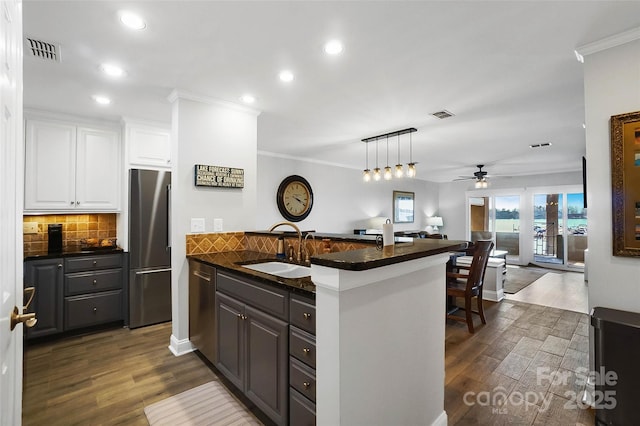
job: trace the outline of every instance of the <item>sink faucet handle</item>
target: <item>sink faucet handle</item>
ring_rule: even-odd
[[[289,259],[291,261],[293,261],[294,249],[292,245],[290,244],[288,245]]]

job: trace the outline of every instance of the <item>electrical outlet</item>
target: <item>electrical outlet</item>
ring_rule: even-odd
[[[191,218],[191,232],[194,233],[204,233],[205,231],[205,219],[203,218]]]
[[[222,232],[223,230],[223,219],[221,218],[217,218],[215,219],[214,220],[214,232]]]
[[[37,234],[38,232],[38,223],[36,222],[25,222],[27,223],[23,223],[23,234]]]

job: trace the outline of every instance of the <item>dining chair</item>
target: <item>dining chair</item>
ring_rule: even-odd
[[[456,297],[465,298],[464,308],[458,307],[465,311],[465,318],[451,313],[447,313],[447,318],[456,320],[466,322],[470,333],[474,333],[472,313],[479,314],[482,324],[486,324],[486,320],[483,312],[482,295],[483,282],[490,253],[494,245],[491,240],[480,240],[475,243],[475,248],[470,266],[457,265],[452,268],[458,272],[447,272],[447,296],[450,298]],[[477,311],[472,310],[471,301],[475,297],[477,301]]]

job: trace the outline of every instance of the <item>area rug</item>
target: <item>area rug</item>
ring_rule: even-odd
[[[263,425],[236,400],[220,383],[212,381],[145,407],[144,411],[150,426],[160,426],[191,425],[195,426],[208,425],[222,426],[241,425]]]
[[[510,294],[514,294],[526,287],[547,273],[552,272],[549,270],[544,268],[532,267],[515,267],[508,266],[504,287],[504,292]]]

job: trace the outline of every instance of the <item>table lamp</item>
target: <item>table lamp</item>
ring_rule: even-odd
[[[443,221],[442,217],[434,216],[432,217],[427,217],[426,219],[426,223],[427,225],[432,227],[434,233],[438,233],[438,228],[439,226],[443,226]]]

